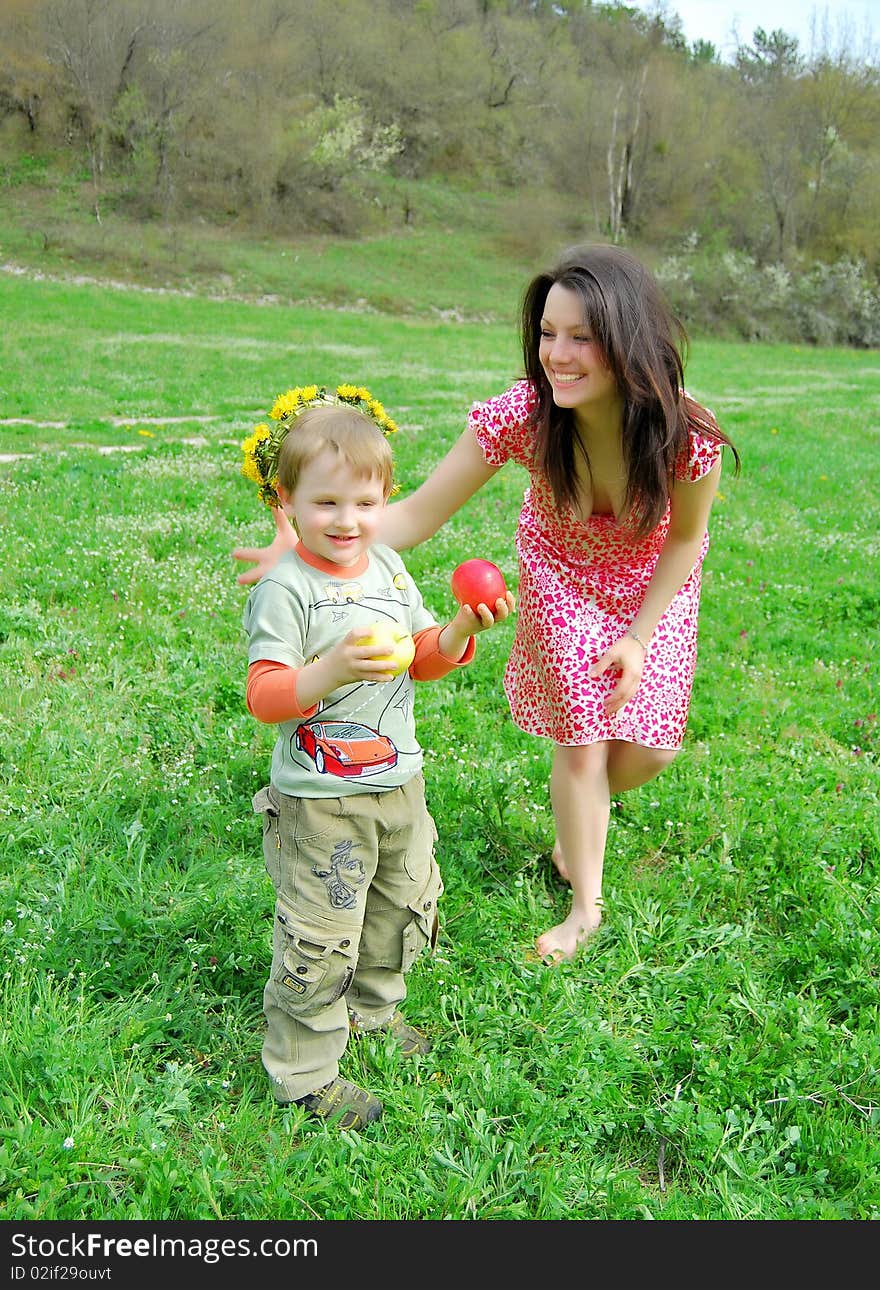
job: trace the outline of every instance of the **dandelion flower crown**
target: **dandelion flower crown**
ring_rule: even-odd
[[[396,423],[388,416],[382,404],[365,387],[341,383],[332,390],[325,386],[312,385],[290,389],[277,397],[269,415],[274,425],[259,423],[241,445],[244,456],[241,473],[258,486],[258,494],[261,500],[275,509],[281,505],[276,489],[278,460],[281,445],[296,419],[305,409],[323,405],[348,405],[366,414],[387,437],[398,430]]]

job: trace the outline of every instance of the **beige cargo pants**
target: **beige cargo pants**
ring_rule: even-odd
[[[267,1027],[261,1056],[279,1103],[301,1098],[335,1078],[349,1037],[349,1008],[356,1016],[360,1030],[372,1030],[385,1025],[406,996],[405,975],[423,949],[437,939],[437,902],[443,887],[434,855],[436,831],[425,801],[423,777],[419,774],[397,789],[322,799],[290,797],[269,786],[254,795],[253,809],[263,817],[264,860],[276,893],[272,963],[262,1002]]]

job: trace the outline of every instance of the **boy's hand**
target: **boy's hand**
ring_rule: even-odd
[[[362,626],[354,629],[329,651],[300,670],[297,680],[297,699],[302,708],[309,708],[342,686],[358,682],[386,682],[396,678],[389,668],[387,643],[363,644],[364,638],[370,635],[370,628]]]
[[[477,614],[468,605],[462,605],[449,625],[469,637],[489,629],[497,623],[505,620],[515,609],[515,599],[512,592],[508,590],[505,596],[499,598],[491,608],[482,602],[477,606]]]
[[[461,659],[467,648],[469,638],[478,634],[505,620],[515,610],[515,600],[512,592],[508,591],[504,597],[499,597],[492,608],[483,603],[479,603],[477,614],[468,605],[462,605],[453,619],[441,632],[438,643],[441,651],[448,659]]]
[[[370,635],[370,627],[356,627],[324,657],[332,668],[337,681],[330,689],[335,689],[342,685],[363,681],[383,682],[393,679],[393,672],[389,670],[387,643],[364,643]]]

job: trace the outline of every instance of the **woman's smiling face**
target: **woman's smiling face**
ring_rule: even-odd
[[[584,319],[583,305],[580,296],[568,287],[555,283],[548,292],[543,310],[539,347],[539,359],[551,387],[554,401],[558,406],[576,410],[594,407],[597,412],[606,404],[611,408],[619,403],[619,393],[616,381],[605,360],[605,356]]]

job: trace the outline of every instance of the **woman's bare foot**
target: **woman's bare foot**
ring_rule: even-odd
[[[561,880],[568,883],[570,880],[567,868],[564,861],[559,843],[555,841],[552,852],[552,862]]]
[[[597,903],[587,915],[573,912],[561,923],[536,938],[535,947],[540,958],[552,964],[567,960],[574,959],[578,951],[601,924],[601,906]]]

